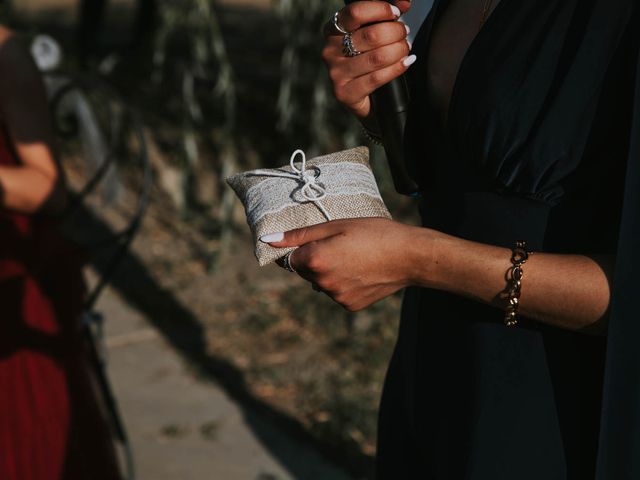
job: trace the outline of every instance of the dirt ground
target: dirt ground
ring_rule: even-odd
[[[275,266],[258,268],[246,230],[239,228],[230,247],[211,272],[208,254],[218,246],[182,220],[160,196],[155,197],[138,237],[112,279],[106,307],[107,324],[116,326],[111,341],[115,380],[123,400],[138,396],[137,378],[161,370],[167,356],[181,358],[189,374],[173,375],[195,386],[169,387],[159,394],[160,406],[155,405],[152,393],[134,404],[131,414],[134,432],[140,420],[138,410],[159,408],[155,428],[158,436],[160,418],[174,406],[177,417],[183,408],[190,409],[187,399],[192,395],[203,399],[207,392],[199,393],[198,379],[217,384],[231,402],[264,418],[292,438],[346,469],[353,478],[370,477],[375,446],[375,426],[379,397],[386,366],[395,337],[400,297],[394,296],[359,314],[349,314],[323,295],[313,291],[305,281]],[[83,213],[82,224],[94,235],[110,235],[130,212],[132,201],[126,201],[121,208],[104,210],[95,205]],[[100,254],[91,260],[91,268],[100,275],[106,273],[110,262],[108,254]],[[145,372],[125,373],[137,364],[147,365]],[[313,478],[304,475],[293,478]]]
[[[96,306],[106,320],[105,338],[108,356],[108,370],[130,438],[135,460],[135,469],[138,480],[205,480],[214,479],[237,480],[346,480],[351,477],[328,462],[309,444],[300,442],[264,416],[234,400],[218,383],[200,376],[162,336],[145,316],[127,304],[119,294],[112,289],[107,289]]]

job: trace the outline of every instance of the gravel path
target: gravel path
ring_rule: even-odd
[[[107,351],[109,355],[109,373],[133,446],[139,480],[266,480],[299,479],[348,480],[348,476],[329,464],[317,453],[308,447],[297,443],[265,419],[233,402],[217,384],[198,377],[195,373],[142,316],[121,300],[114,291],[108,290],[102,296],[97,308],[105,317]]]

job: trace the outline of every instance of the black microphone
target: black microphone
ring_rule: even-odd
[[[406,79],[403,75],[380,87],[371,94],[372,107],[379,126],[386,155],[396,192],[414,197],[419,195],[419,188],[409,175],[404,157],[404,135],[409,103],[409,93]],[[358,0],[345,0],[346,5]]]

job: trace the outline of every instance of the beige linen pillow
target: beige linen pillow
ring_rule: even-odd
[[[369,163],[369,153],[366,146],[351,149],[306,160],[302,150],[294,151],[289,165],[280,168],[249,171],[237,174],[226,179],[243,203],[255,244],[255,254],[261,267],[282,257],[294,248],[275,248],[258,240],[261,236],[272,233],[283,232],[332,220],[351,218],[378,217],[392,218],[381,197]]]

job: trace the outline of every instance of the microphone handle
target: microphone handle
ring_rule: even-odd
[[[380,131],[388,163],[396,191],[402,194],[413,196],[419,195],[419,188],[409,175],[404,155],[404,135],[409,103],[409,94],[405,76],[403,75],[378,88],[371,95],[372,105]],[[358,0],[345,0],[346,5]]]

